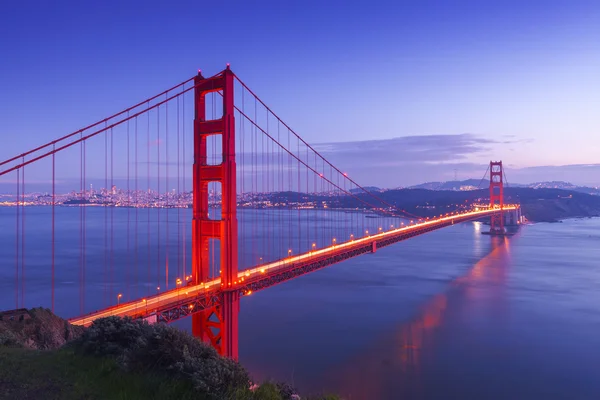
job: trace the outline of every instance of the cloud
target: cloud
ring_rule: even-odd
[[[326,158],[330,158],[333,163],[337,161],[344,163],[351,161],[363,160],[371,165],[375,164],[383,166],[400,166],[415,163],[429,163],[436,164],[468,160],[471,156],[491,150],[492,145],[498,142],[467,133],[454,135],[442,135],[408,136],[382,140],[373,140],[350,142],[315,144],[316,150],[322,153]]]
[[[482,161],[498,142],[470,133],[463,134],[444,135],[406,136],[389,139],[317,144],[312,146],[332,163],[348,173],[361,184],[388,187],[408,186],[427,181],[453,180],[455,176],[460,179],[483,176],[488,164]]]

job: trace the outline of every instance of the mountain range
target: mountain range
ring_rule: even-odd
[[[428,182],[408,187],[408,189],[446,190],[463,191],[481,189],[485,189],[490,185],[488,180],[467,179],[467,180],[458,181],[436,182]],[[559,189],[595,195],[600,195],[600,188],[582,186],[578,186],[568,182],[560,181],[545,181],[526,184],[505,183],[505,187],[521,188],[544,189]]]

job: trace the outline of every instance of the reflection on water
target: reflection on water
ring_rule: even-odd
[[[464,298],[468,298],[470,302],[484,301],[492,299],[493,308],[502,308],[502,296],[497,292],[503,290],[506,271],[510,264],[510,240],[506,238],[492,238],[493,243],[491,252],[471,267],[466,274],[452,281],[447,292],[436,295],[420,308],[416,317],[408,323],[400,325],[392,334],[379,338],[374,338],[372,345],[357,357],[343,363],[330,377],[331,384],[350,399],[423,398],[426,394],[426,389],[422,374],[423,364],[431,362],[433,356],[432,351],[435,346],[436,332],[445,322],[446,313],[450,305],[455,304],[465,308]],[[463,312],[477,312],[477,309],[463,310]]]

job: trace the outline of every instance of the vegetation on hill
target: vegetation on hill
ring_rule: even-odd
[[[91,327],[84,330],[70,325],[47,310],[38,309],[30,311],[31,318],[0,322],[0,399],[42,398],[47,399],[135,399],[264,400],[281,400],[299,398],[288,384],[268,382],[260,385],[253,384],[247,371],[238,362],[219,356],[213,348],[199,341],[187,333],[163,324],[150,325],[146,322],[112,317],[96,320]],[[56,338],[62,335],[68,331],[75,339],[64,345]],[[319,396],[312,399],[337,399],[332,396]]]
[[[570,190],[538,188],[506,187],[505,192],[505,202],[521,204],[524,216],[529,220],[535,222],[551,222],[566,218],[600,216],[600,196],[592,195]],[[423,217],[430,217],[452,211],[463,209],[475,202],[484,203],[489,201],[489,191],[486,189],[467,191],[413,189],[394,189],[377,192],[376,196],[382,199],[387,203],[415,215]],[[291,192],[269,193],[269,199],[274,203],[310,202],[320,207],[325,203],[329,209],[341,208],[346,209],[364,209],[366,204],[372,204],[378,207],[386,205],[372,198],[369,194],[363,193],[357,194],[353,197],[347,196],[336,196]]]
[[[521,205],[524,216],[529,220],[535,222],[553,222],[564,218],[600,216],[600,196],[596,196],[567,190],[555,189],[540,189],[507,187],[504,193],[506,203],[517,203]],[[457,205],[489,201],[489,190],[459,191],[435,191],[420,189],[406,189],[404,190],[391,190],[378,194],[385,200],[412,213],[422,216],[431,216],[455,210]],[[432,208],[423,208],[424,205]]]

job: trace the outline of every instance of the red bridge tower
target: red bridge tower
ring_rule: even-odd
[[[499,211],[491,216],[490,234],[495,235],[505,235],[503,205],[504,207],[503,184],[503,172],[502,161],[495,162],[490,160],[490,184],[489,188],[490,192],[490,207],[495,208],[499,208]]]
[[[234,75],[228,66],[222,73],[214,77],[206,79],[199,73],[195,80],[194,160],[193,173],[192,267],[193,280],[196,285],[209,280],[210,240],[219,240],[221,281],[223,290],[215,307],[196,313],[192,315],[192,331],[194,335],[211,344],[220,354],[238,360],[238,331],[239,293],[233,289],[238,272],[236,198],[235,126],[234,119]],[[222,197],[221,220],[209,219],[208,198],[208,186],[209,182],[221,182]],[[223,114],[221,118],[213,120],[206,120],[206,94],[221,91],[223,96]],[[222,140],[222,163],[217,165],[209,165],[207,161],[207,138],[212,135],[220,135]]]

